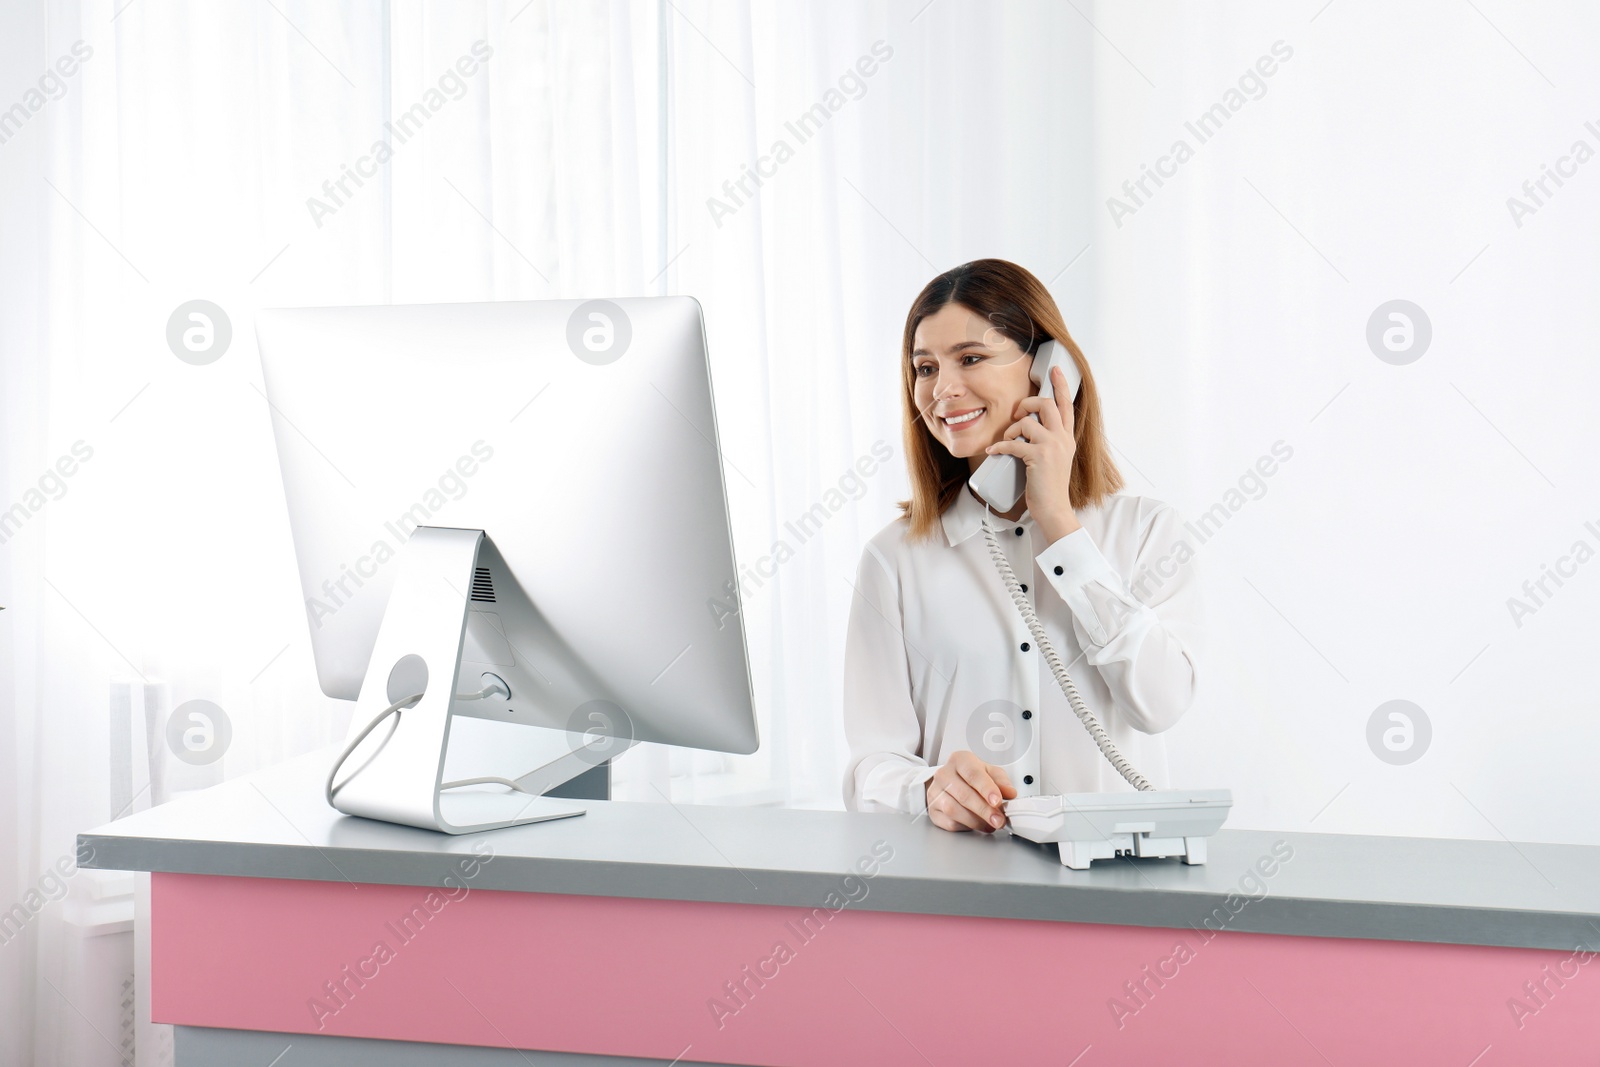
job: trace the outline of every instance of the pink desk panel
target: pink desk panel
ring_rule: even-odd
[[[1589,953],[1203,931],[793,907],[160,873],[152,874],[153,1018],[159,1023],[763,1065],[926,1064],[1432,1064],[1471,1065],[1600,1063],[1600,974]]]

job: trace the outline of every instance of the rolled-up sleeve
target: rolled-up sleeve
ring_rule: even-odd
[[[867,543],[858,566],[848,623],[845,654],[843,716],[850,757],[842,785],[846,809],[864,811],[897,811],[915,815],[926,812],[925,784],[936,770],[923,759],[923,726],[913,702],[897,575],[872,543]]]
[[[1200,586],[1193,559],[1194,550],[1177,509],[1164,504],[1152,514],[1140,542],[1132,577],[1118,574],[1083,527],[1049,545],[1036,558],[1040,571],[1071,610],[1073,627],[1087,662],[1097,668],[1113,698],[1115,708],[1137,731],[1156,734],[1173,726],[1192,704],[1198,685],[1198,668],[1204,631]]]

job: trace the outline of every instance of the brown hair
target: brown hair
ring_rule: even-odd
[[[1053,297],[1032,273],[1008,261],[990,258],[962,264],[932,279],[918,295],[907,316],[902,343],[903,435],[912,491],[911,499],[898,502],[903,516],[909,523],[911,540],[931,539],[938,519],[962,491],[971,471],[966,459],[955,457],[935,438],[915,406],[915,377],[911,361],[915,332],[921,320],[954,302],[986,319],[1031,356],[1048,340],[1055,339],[1070,353],[1083,378],[1074,406],[1076,450],[1069,482],[1069,500],[1073,509],[1096,506],[1125,484],[1110,455],[1096,385],[1086,359],[1070,335]]]

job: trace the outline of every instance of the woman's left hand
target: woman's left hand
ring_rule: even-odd
[[[1026,506],[1051,543],[1078,528],[1079,524],[1071,506],[1069,490],[1072,467],[1076,451],[1074,409],[1063,369],[1052,368],[1052,397],[1028,396],[1019,401],[1013,414],[1017,421],[1007,428],[1001,440],[986,447],[986,454],[1010,454],[1022,460],[1026,469]],[[1038,420],[1029,416],[1037,412]]]

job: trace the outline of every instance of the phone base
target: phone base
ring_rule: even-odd
[[[1039,843],[1057,843],[1062,864],[1074,870],[1087,870],[1095,859],[1126,857],[1157,858],[1181,856],[1185,865],[1205,864],[1207,838],[1221,828],[1231,808],[1231,790],[1163,791],[1073,794],[1019,797],[1004,804],[1013,834]]]
[[[1098,841],[1059,841],[1058,846],[1061,864],[1075,870],[1088,870],[1095,859],[1111,859],[1119,856],[1158,858],[1180,856],[1185,864],[1200,865],[1205,863],[1207,837],[1155,838],[1145,833],[1114,835],[1110,838]]]

